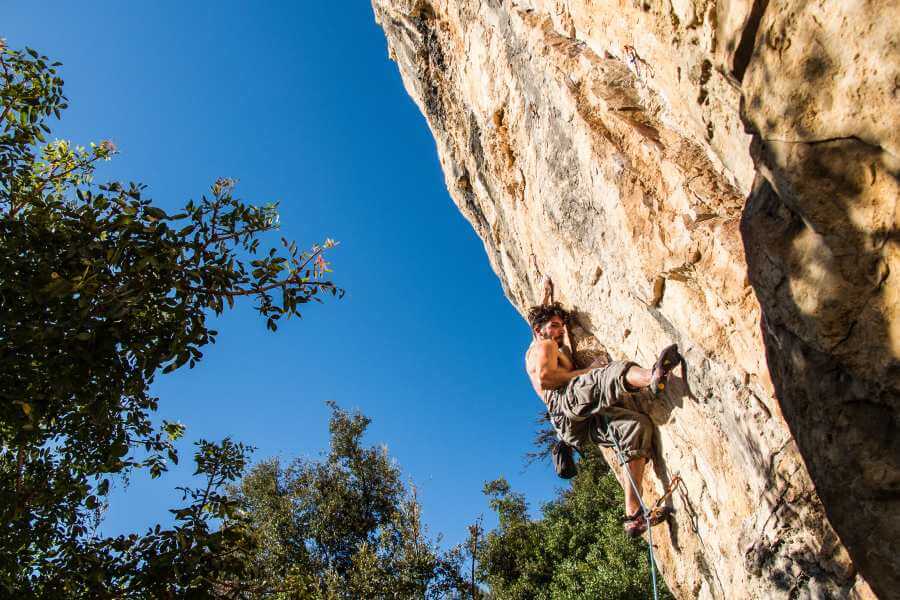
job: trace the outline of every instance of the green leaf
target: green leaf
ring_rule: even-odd
[[[167,219],[168,215],[163,210],[156,207],[150,206],[146,206],[144,210],[145,215],[157,220]]]

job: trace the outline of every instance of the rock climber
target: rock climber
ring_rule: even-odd
[[[651,525],[657,524],[666,518],[666,511],[654,511],[648,519],[642,512],[639,497],[644,469],[651,456],[653,425],[648,416],[621,406],[627,395],[647,390],[655,394],[664,388],[668,375],[683,360],[676,345],[669,346],[662,351],[654,367],[648,370],[631,361],[610,361],[605,357],[597,358],[587,369],[576,369],[571,351],[565,342],[569,315],[560,304],[552,301],[552,281],[545,280],[545,294],[543,304],[530,308],[528,317],[534,338],[526,353],[526,369],[534,389],[547,408],[551,422],[560,440],[583,452],[593,445],[613,447],[614,443],[610,436],[615,436],[623,455],[622,459],[635,484],[634,488],[624,475],[620,481],[625,495],[625,533],[633,537],[639,536]]]

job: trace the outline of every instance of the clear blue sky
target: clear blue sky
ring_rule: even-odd
[[[110,534],[140,529],[169,518],[168,508],[180,500],[173,488],[190,478],[192,441],[230,436],[258,447],[256,458],[314,456],[327,447],[328,399],[372,417],[367,442],[387,445],[408,479],[417,484],[426,524],[449,544],[463,540],[466,525],[484,512],[487,526],[494,523],[481,489],[484,482],[503,474],[530,501],[533,514],[561,483],[546,464],[523,469],[540,405],[521,368],[529,329],[503,295],[480,241],[449,198],[426,121],[406,94],[367,0],[340,2],[41,2],[6,0],[1,34],[14,49],[28,45],[62,62],[70,106],[53,134],[82,143],[112,139],[121,152],[97,178],[142,181],[162,208],[174,208],[204,193],[218,176],[237,177],[239,195],[253,202],[281,201],[281,234],[307,245],[331,236],[342,244],[331,253],[335,280],[348,290],[345,299],[310,307],[302,320],[287,321],[272,335],[247,304],[215,322],[221,336],[197,368],[159,377],[153,389],[161,398],[161,416],[187,424],[187,436],[180,445],[182,464],[158,481],[136,476],[127,490],[116,489],[104,528]]]

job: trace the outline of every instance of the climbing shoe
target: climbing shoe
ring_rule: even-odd
[[[637,537],[646,531],[648,527],[656,526],[668,520],[668,517],[674,512],[672,508],[667,506],[659,506],[650,510],[646,518],[641,512],[628,516],[623,519],[625,533],[630,537]]]
[[[647,523],[643,516],[639,512],[634,515],[625,517],[623,526],[625,534],[629,537],[636,538],[643,534],[647,528]]]
[[[663,350],[653,368],[651,376],[651,380],[649,388],[654,395],[661,393],[665,388],[668,376],[678,365],[684,363],[684,359],[678,351],[678,344],[672,344]]]

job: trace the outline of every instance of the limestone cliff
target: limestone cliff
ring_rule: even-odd
[[[676,474],[684,480],[673,496],[676,519],[655,538],[667,584],[681,598],[816,598],[891,597],[900,586],[900,444],[897,435],[900,341],[897,212],[900,171],[898,3],[873,1],[768,0],[373,0],[375,15],[387,35],[389,51],[434,134],[450,194],[478,233],[509,298],[521,312],[538,299],[541,275],[551,275],[562,301],[576,308],[586,351],[603,346],[615,357],[633,357],[648,365],[660,348],[674,339],[687,354],[693,398],[675,384],[664,401],[647,409],[658,426],[657,459],[644,484],[652,500]]]

